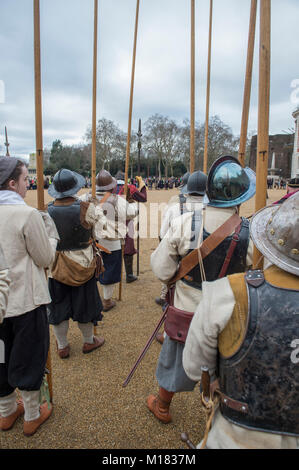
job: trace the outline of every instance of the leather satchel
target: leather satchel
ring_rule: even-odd
[[[194,313],[178,309],[173,306],[173,300],[175,287],[173,287],[168,291],[169,299],[169,305],[168,303],[164,328],[166,333],[171,339],[183,344],[185,343],[191,321]]]
[[[179,309],[173,306],[174,301],[175,283],[182,278],[192,269],[198,264],[198,253],[196,248],[182,260],[178,273],[171,280],[168,284],[170,287],[168,291],[166,300],[168,304],[166,308],[166,315],[164,329],[169,338],[183,344],[185,343],[189,328],[194,312],[190,312]],[[209,254],[228,236],[235,230],[233,238],[219,276],[219,278],[225,276],[232,256],[237,244],[241,227],[241,220],[237,213],[235,214],[220,227],[203,242],[200,249],[203,260]]]

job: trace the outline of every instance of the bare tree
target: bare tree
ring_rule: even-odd
[[[147,150],[151,155],[155,155],[158,161],[158,170],[159,178],[161,178],[161,162],[164,167],[165,178],[168,178],[168,168],[170,167],[172,175],[173,173],[173,164],[175,160],[179,159],[180,153],[180,131],[178,126],[175,121],[159,114],[154,114],[145,122],[145,146]]]
[[[103,118],[98,121],[96,131],[96,152],[97,166],[103,169],[106,167],[107,170],[110,171],[110,164],[113,159],[122,159],[125,154],[125,133],[116,126],[113,121]],[[90,128],[87,129],[86,135],[86,139],[89,144],[92,137]]]

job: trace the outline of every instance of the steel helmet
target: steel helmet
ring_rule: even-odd
[[[84,187],[86,182],[84,177],[77,173],[68,169],[60,169],[54,176],[53,181],[48,190],[49,195],[56,199],[60,199],[71,196],[75,194],[83,187]]]
[[[282,269],[299,277],[299,240],[298,236],[299,230],[299,192],[295,192],[292,196],[287,199],[280,205],[267,206],[256,213],[251,220],[250,229],[251,238],[258,249],[270,262]]]
[[[206,191],[207,178],[206,174],[201,171],[197,171],[193,173],[192,173],[189,178],[188,180],[186,193],[189,194],[196,194],[203,197]]]
[[[211,167],[208,175],[207,188],[207,196],[209,205],[216,207],[233,207],[241,204],[253,197],[256,191],[256,179],[254,171],[247,167],[243,168],[237,159],[232,156],[222,156],[215,161]]]
[[[180,191],[182,194],[186,194],[187,190],[187,183],[190,176],[190,172],[186,172],[183,176],[181,185],[180,186]]]
[[[111,190],[112,189],[116,187],[117,183],[116,179],[112,177],[112,175],[107,171],[103,169],[97,174],[96,179],[96,190],[103,191]]]

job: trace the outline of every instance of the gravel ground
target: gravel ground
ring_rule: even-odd
[[[205,424],[205,415],[200,403],[198,385],[194,391],[175,395],[171,407],[173,422],[166,425],[159,422],[149,411],[146,406],[146,397],[159,389],[155,376],[155,370],[161,346],[155,341],[138,368],[128,386],[123,389],[122,384],[161,316],[161,308],[155,304],[154,300],[160,293],[160,283],[153,274],[150,267],[150,255],[157,245],[157,238],[147,238],[140,241],[140,273],[138,281],[131,284],[122,283],[122,299],[113,310],[104,313],[104,318],[97,328],[97,333],[105,338],[105,345],[88,355],[82,354],[82,343],[81,334],[76,324],[70,321],[69,340],[71,347],[70,359],[62,360],[56,355],[54,335],[51,331],[51,355],[53,390],[53,414],[34,436],[27,438],[22,433],[23,420],[19,418],[11,431],[0,434],[0,448],[5,449],[186,449],[180,439],[180,433],[187,431],[192,442],[198,443],[204,434]],[[179,191],[174,190],[148,191],[148,202],[145,206],[149,209],[149,202],[166,202]],[[242,215],[251,215],[254,210],[254,200],[250,200],[242,209]],[[27,191],[26,203],[36,206],[36,191]],[[276,200],[283,195],[283,191],[269,190],[270,201]],[[51,200],[45,192],[45,202]],[[113,298],[118,299],[118,287]]]

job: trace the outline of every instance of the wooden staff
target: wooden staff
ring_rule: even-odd
[[[40,9],[39,0],[34,0],[34,67],[35,89],[35,117],[36,139],[36,155],[37,177],[37,204],[38,210],[45,210],[44,199],[44,189],[43,166],[43,147],[42,124],[42,108],[41,85],[41,71],[40,48]],[[46,366],[49,372],[47,375],[48,387],[49,385],[50,400],[53,400],[52,378],[50,346],[49,348]]]
[[[98,0],[94,0],[94,45],[93,68],[93,90],[92,113],[92,161],[91,168],[92,190],[92,197],[95,198],[96,196],[96,110],[97,88],[97,46],[98,38],[97,40],[98,18]]]
[[[190,173],[194,172],[195,145],[195,0],[191,0],[191,85],[190,108]]]
[[[270,92],[270,65],[271,13],[271,0],[261,0],[260,7],[260,39],[259,62],[259,90],[258,113],[258,126],[257,149],[256,180],[255,212],[266,206],[267,178],[269,143],[269,114]],[[253,262],[255,268],[261,267],[261,260],[262,256],[255,247]]]
[[[242,116],[240,137],[239,152],[238,157],[240,162],[243,167],[245,166],[245,159],[247,136],[249,111],[251,91],[252,77],[252,72],[254,49],[255,36],[256,22],[257,4],[257,0],[251,0],[251,7],[249,29],[248,40],[248,44],[247,59],[245,81],[243,101],[243,107]]]
[[[92,106],[92,153],[91,170],[92,192],[92,197],[96,199],[96,110],[97,88],[97,46],[98,38],[97,40],[98,20],[98,0],[94,0],[94,44],[93,48],[94,52],[93,59],[93,83]],[[98,334],[97,333],[97,325],[94,326],[94,335]]]
[[[209,29],[209,33],[208,54],[207,75],[207,79],[206,102],[206,109],[205,132],[204,155],[203,168],[203,172],[207,174],[208,152],[208,136],[209,116],[210,94],[210,83],[211,61],[211,53],[212,31],[212,24],[213,4],[213,0],[210,0],[210,10]]]
[[[124,195],[126,199],[127,190],[128,170],[129,166],[130,150],[131,126],[132,118],[133,98],[134,84],[135,72],[136,50],[137,36],[138,28],[139,6],[140,0],[137,0],[136,8],[135,25],[134,37],[133,54],[131,77],[130,97],[129,106],[128,129],[127,138],[126,153],[125,172],[125,176]],[[119,286],[119,300],[121,300],[122,286],[122,279],[123,263],[122,261],[121,272],[121,280]],[[122,247],[122,260],[124,255],[124,244]]]

